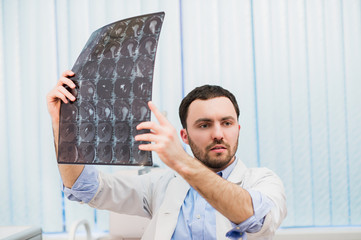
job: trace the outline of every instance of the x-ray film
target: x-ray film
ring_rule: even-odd
[[[78,99],[72,103],[61,104],[59,130],[58,163],[79,164],[122,165],[141,165],[148,166],[152,165],[152,157],[151,152],[142,151],[138,149],[139,144],[148,143],[135,141],[133,136],[150,131],[136,131],[136,126],[141,122],[150,120],[151,113],[146,103],[151,100],[154,65],[157,45],[164,17],[164,12],[160,12],[126,19],[107,25],[99,29],[92,34],[82,51],[72,69],[75,75],[72,79],[77,86],[74,90],[70,90]]]

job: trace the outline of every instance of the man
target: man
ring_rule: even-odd
[[[177,136],[176,130],[160,112],[153,103],[149,101],[149,107],[159,122],[144,122],[137,125],[138,130],[147,129],[151,132],[135,136],[135,140],[152,142],[152,144],[140,144],[139,149],[146,151],[155,151],[161,160],[171,169],[163,172],[130,177],[123,176],[119,174],[111,175],[98,172],[93,166],[69,165],[58,165],[64,186],[64,191],[69,199],[86,203],[90,206],[101,209],[106,209],[120,213],[132,214],[152,218],[144,234],[143,239],[255,239],[271,239],[286,215],[285,195],[282,182],[273,172],[265,168],[249,169],[235,156],[240,128],[238,122],[239,110],[235,97],[228,91],[218,86],[205,85],[190,92],[181,102],[179,113],[183,128],[180,133],[183,142],[190,145],[194,158],[185,152]],[[48,109],[52,119],[56,152],[58,147],[60,101],[67,103],[76,99],[64,86],[75,88],[75,84],[68,78],[74,75],[70,70],[63,73],[56,86],[47,96]]]

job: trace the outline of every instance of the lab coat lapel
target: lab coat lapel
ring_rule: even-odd
[[[166,191],[165,198],[162,205],[159,210],[158,215],[158,219],[156,227],[155,235],[155,239],[171,239],[172,236],[177,223],[179,212],[188,191],[190,187],[188,183],[181,177],[177,173],[176,176],[169,184]]]
[[[239,185],[243,182],[245,173],[247,169],[243,162],[238,159],[238,161],[235,167],[229,176],[227,180],[236,184]]]

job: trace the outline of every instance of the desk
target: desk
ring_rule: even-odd
[[[0,226],[0,239],[3,240],[21,240],[25,239],[30,240],[41,240],[42,238],[42,231],[40,227],[28,226]]]

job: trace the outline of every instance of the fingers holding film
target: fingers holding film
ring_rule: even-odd
[[[68,103],[69,102],[66,96],[61,92],[57,89],[56,90],[54,94],[55,98],[60,99],[65,103]]]
[[[68,102],[67,100],[75,101],[76,99],[74,95],[68,90],[69,88],[72,89],[76,88],[76,86],[74,82],[67,77],[73,76],[75,75],[72,71],[68,70],[68,71],[63,72],[61,76],[58,81],[56,88],[56,91],[63,95],[63,96],[59,96],[57,93],[57,97],[58,97],[63,100],[63,102],[67,103]],[[64,96],[67,98],[68,99],[64,99]]]
[[[62,73],[62,77],[66,77],[70,76],[70,77],[75,75],[75,73],[70,70],[68,70]]]
[[[60,77],[62,78],[59,78],[59,80],[57,84],[57,86],[67,86],[71,88],[72,89],[74,89],[76,86],[74,82],[68,78],[64,77]]]
[[[59,92],[63,95],[68,99],[72,101],[74,101],[77,99],[63,86],[58,86],[57,88],[58,92]]]
[[[67,86],[71,88],[72,89],[74,89],[76,86],[74,82],[67,77],[70,77],[75,75],[72,71],[68,70],[68,71],[63,72],[57,84],[57,86]]]

